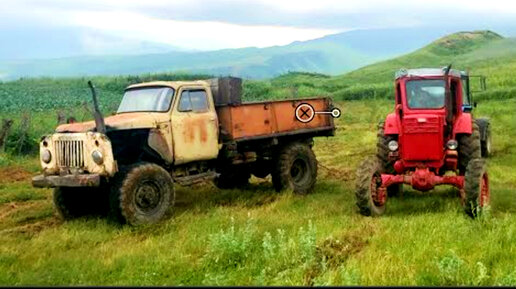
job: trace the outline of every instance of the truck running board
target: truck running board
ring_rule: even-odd
[[[212,171],[207,172],[193,175],[177,177],[173,177],[174,181],[180,185],[183,186],[188,186],[199,183],[212,180],[218,176],[217,172]]]

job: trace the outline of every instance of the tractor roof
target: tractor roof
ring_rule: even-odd
[[[408,69],[401,69],[395,73],[395,79],[398,79],[404,77],[423,77],[440,76],[444,76],[444,74],[446,67],[442,68],[430,68]],[[467,75],[466,72],[453,69],[451,69],[449,75],[461,78],[462,75]]]

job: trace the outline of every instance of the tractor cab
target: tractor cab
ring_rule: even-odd
[[[396,75],[396,107],[394,117],[398,127],[399,154],[403,161],[402,166],[415,167],[424,161],[429,167],[438,168],[443,165],[446,147],[456,147],[456,133],[471,133],[471,126],[463,126],[462,123],[471,122],[470,115],[463,115],[463,106],[464,90],[461,72],[456,70],[434,69],[412,69],[410,70],[400,70]],[[386,134],[390,133],[387,129]]]

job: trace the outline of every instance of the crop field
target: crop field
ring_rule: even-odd
[[[378,218],[363,217],[357,213],[354,203],[354,172],[361,160],[375,151],[376,123],[393,108],[390,100],[338,101],[343,114],[337,121],[338,130],[335,138],[317,138],[314,147],[319,163],[319,176],[315,192],[303,197],[289,192],[275,193],[269,180],[254,179],[245,190],[220,190],[209,184],[188,188],[176,187],[176,202],[171,218],[159,224],[137,228],[119,225],[101,216],[91,216],[67,222],[60,221],[53,213],[51,190],[31,188],[29,180],[40,169],[35,153],[19,156],[12,154],[0,154],[0,273],[0,285],[323,285],[516,285],[516,175],[513,168],[516,163],[516,139],[515,99],[482,101],[475,112],[477,116],[491,116],[493,133],[494,155],[488,160],[493,203],[487,213],[474,221],[463,213],[456,189],[444,187],[423,194],[407,188],[403,196],[388,199],[386,215]],[[51,118],[42,113],[32,113],[32,122],[37,129],[34,134],[51,131],[55,123],[55,111],[47,111]]]

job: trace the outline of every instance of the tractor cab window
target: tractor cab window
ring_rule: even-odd
[[[165,112],[169,110],[174,93],[174,89],[167,87],[142,87],[140,88],[135,88],[126,90],[119,107],[116,113],[137,112]]]
[[[425,80],[410,80],[406,83],[406,87],[407,103],[409,108],[416,109],[438,109],[444,107],[445,97],[445,84],[444,80],[435,80],[427,79]]]

